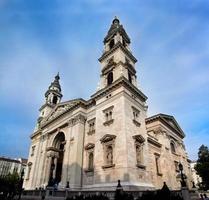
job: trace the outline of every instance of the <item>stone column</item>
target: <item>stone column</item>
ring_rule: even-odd
[[[52,160],[52,156],[51,155],[47,155],[47,158],[48,162],[46,166],[46,170],[45,173],[46,171],[45,175],[46,179],[45,178],[45,183],[48,184],[49,179],[50,175],[51,165]]]
[[[73,130],[75,134],[74,135],[73,144],[70,144],[70,148],[71,148],[70,152],[70,156],[71,156],[69,164],[70,164],[70,180],[69,180],[71,188],[76,189],[80,189],[82,186],[82,175],[83,157],[83,147],[84,137],[85,127],[85,123],[86,117],[80,114],[78,115],[72,119],[72,125],[73,127],[72,132]]]
[[[71,141],[67,140],[64,148],[63,162],[62,173],[62,178],[61,182],[63,187],[65,187],[67,182],[69,178],[68,172],[69,164],[69,142]]]
[[[57,177],[56,176],[57,163],[58,157],[54,157],[54,163],[55,167],[53,171],[53,178]]]

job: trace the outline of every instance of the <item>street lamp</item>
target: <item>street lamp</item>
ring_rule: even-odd
[[[181,177],[181,185],[182,187],[186,187],[185,177],[186,177],[183,173],[183,166],[180,162],[179,164],[179,168]]]

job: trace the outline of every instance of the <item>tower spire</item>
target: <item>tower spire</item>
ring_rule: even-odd
[[[39,110],[40,112],[39,117],[37,121],[37,126],[36,124],[35,130],[37,130],[38,129],[43,118],[47,116],[52,109],[59,103],[60,103],[62,97],[61,88],[59,81],[60,80],[59,71],[58,73],[55,77],[53,82],[51,82],[51,83],[47,90],[45,94],[45,101],[44,106],[43,104]]]
[[[61,91],[61,87],[59,81],[60,80],[59,71],[58,73],[55,77],[53,82],[50,85],[48,89],[45,94],[46,99],[46,103],[53,106],[54,105],[55,105],[60,102],[60,101],[62,97]]]
[[[121,78],[122,77],[126,78],[130,83],[136,87],[137,87],[136,75],[135,64],[137,61],[130,50],[130,45],[131,41],[122,24],[120,24],[120,20],[115,15],[115,17],[112,21],[112,23],[104,39],[104,50],[102,55],[99,59],[100,62],[102,66],[102,70],[101,79],[100,89],[101,89],[110,85],[115,81]]]
[[[126,42],[126,43],[130,44],[130,39],[125,30],[123,27],[124,26],[120,24],[120,21],[116,15],[113,20],[109,30],[105,38],[104,39],[104,43],[109,42],[107,41],[111,40],[118,32]]]

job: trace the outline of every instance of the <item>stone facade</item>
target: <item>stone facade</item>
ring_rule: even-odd
[[[130,40],[127,34],[117,18],[115,18],[104,40],[104,51],[99,60],[101,64],[101,78],[100,85],[97,91],[93,94],[89,100],[80,99],[76,99],[65,102],[61,102],[62,95],[59,80],[59,75],[57,75],[45,94],[46,100],[45,104],[40,108],[40,115],[34,132],[31,136],[32,142],[29,155],[29,159],[24,186],[25,189],[33,189],[44,186],[50,185],[53,181],[58,182],[60,188],[64,188],[69,183],[70,189],[97,190],[113,190],[119,178],[124,188],[128,190],[161,188],[165,180],[172,189],[177,189],[181,186],[177,179],[178,171],[177,166],[180,162],[184,165],[185,172],[189,180],[188,160],[185,148],[183,142],[184,134],[178,124],[172,116],[161,114],[147,118],[147,107],[146,102],[147,98],[142,92],[137,85],[137,79],[135,65],[137,61],[130,51]]]

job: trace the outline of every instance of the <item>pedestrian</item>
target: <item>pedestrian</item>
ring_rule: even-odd
[[[205,193],[204,193],[203,197],[204,195],[204,200],[209,200],[209,199]]]
[[[200,200],[204,200],[203,194],[200,194]]]

